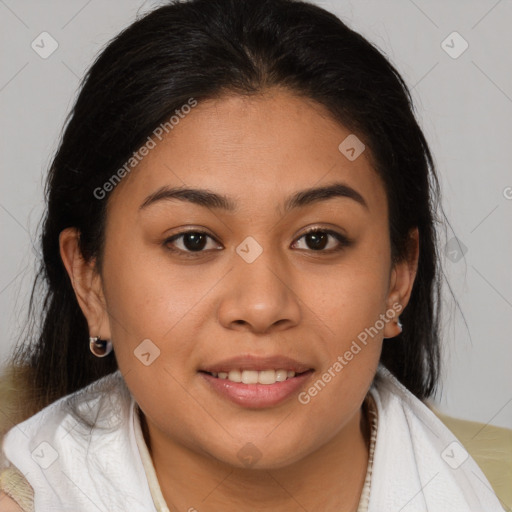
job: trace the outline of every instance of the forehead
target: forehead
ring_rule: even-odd
[[[148,195],[163,186],[210,189],[234,198],[239,206],[255,211],[280,204],[283,196],[290,196],[294,191],[341,181],[356,189],[365,197],[371,210],[385,208],[385,196],[382,182],[370,164],[370,148],[363,148],[361,141],[345,127],[333,119],[324,107],[309,99],[297,96],[285,90],[273,90],[251,97],[230,95],[202,102],[179,117],[175,116],[172,130],[160,140],[153,136],[154,146],[113,191],[109,201],[109,208],[139,207]],[[357,151],[355,160],[354,151],[346,153],[353,148]]]

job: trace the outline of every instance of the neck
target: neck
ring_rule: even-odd
[[[356,512],[366,475],[371,430],[365,404],[336,436],[317,450],[295,463],[286,467],[271,470],[238,468],[191,450],[170,440],[147,423],[141,414],[143,433],[150,451],[163,495],[170,509],[204,512],[222,511],[229,512],[248,508],[260,512],[319,511]]]

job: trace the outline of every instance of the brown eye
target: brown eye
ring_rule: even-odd
[[[300,237],[298,240],[304,239],[306,247],[298,247],[299,249],[303,249],[315,251],[332,252],[338,251],[352,244],[352,242],[342,234],[329,230],[323,230],[315,228],[309,231]]]
[[[329,235],[323,232],[315,232],[305,235],[306,244],[312,249],[315,250],[321,250],[325,248],[328,242]]]
[[[206,249],[217,248],[216,244],[212,247],[207,247],[209,240],[214,240],[211,236],[204,232],[196,231],[187,231],[172,236],[164,241],[164,246],[173,252],[192,253],[199,253]]]
[[[205,235],[202,233],[188,233],[183,236],[183,244],[187,250],[194,251],[199,251],[204,249],[207,240]]]

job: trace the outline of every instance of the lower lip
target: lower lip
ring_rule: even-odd
[[[273,384],[246,384],[233,382],[227,379],[220,379],[204,372],[199,372],[201,376],[205,379],[214,391],[238,405],[249,408],[259,409],[278,405],[296,393],[305,383],[313,373],[313,369],[281,382],[277,382]]]

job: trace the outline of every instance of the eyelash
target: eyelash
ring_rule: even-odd
[[[330,236],[339,242],[339,246],[337,248],[315,250],[311,249],[300,249],[310,251],[314,253],[319,253],[330,254],[342,251],[344,249],[353,245],[353,241],[340,233],[327,229],[315,228],[309,229],[300,236],[297,240],[300,240],[307,235],[314,233],[322,233]],[[197,257],[203,254],[206,250],[194,251],[173,248],[168,245],[188,234],[192,234],[205,235],[218,243],[213,237],[206,232],[198,230],[188,230],[176,234],[163,241],[162,245],[169,251],[173,253],[177,253],[192,258]]]

